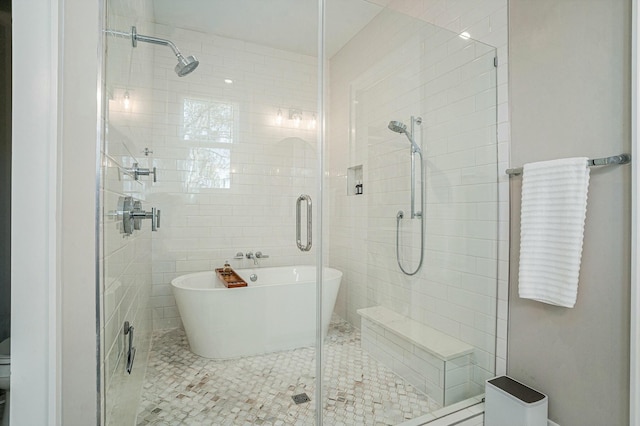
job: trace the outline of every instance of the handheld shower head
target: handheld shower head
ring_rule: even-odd
[[[412,134],[407,130],[407,126],[403,123],[399,121],[389,121],[388,128],[396,133],[405,134],[410,142],[412,146],[413,151],[421,154],[422,152],[421,148],[417,145],[413,138]]]
[[[407,126],[403,123],[399,121],[390,121],[388,125],[388,128],[393,131],[399,133],[406,133],[406,130]]]

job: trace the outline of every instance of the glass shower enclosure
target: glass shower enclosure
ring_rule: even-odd
[[[210,2],[155,0],[106,0],[104,35],[105,55],[101,189],[102,210],[99,297],[101,419],[104,424],[276,424],[399,424],[410,419],[431,418],[439,409],[456,402],[477,403],[486,379],[495,372],[497,251],[496,49],[402,13],[364,0]],[[228,265],[248,286],[227,289],[214,273]],[[405,132],[391,131],[389,121],[407,124]],[[181,287],[189,287],[191,304],[182,303]],[[175,279],[191,282],[201,276],[201,283],[179,287]],[[202,338],[212,350],[202,351]]]

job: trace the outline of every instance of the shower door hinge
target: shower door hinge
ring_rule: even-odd
[[[494,67],[496,67],[497,69],[498,65],[498,60],[497,56],[495,57],[494,58]]]

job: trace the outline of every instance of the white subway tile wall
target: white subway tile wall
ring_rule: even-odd
[[[444,360],[426,351],[418,346],[406,336],[400,336],[365,318],[361,319],[361,346],[368,354],[438,403],[440,407],[461,401],[482,392],[471,383],[472,373],[472,354],[463,354]]]
[[[100,262],[101,266],[101,355],[102,385],[105,396],[103,409],[107,424],[122,424],[134,422],[151,338],[152,325],[149,301],[151,293],[151,236],[150,223],[143,221],[142,229],[124,237],[119,202],[126,195],[142,202],[144,210],[151,207],[145,199],[149,181],[144,177],[136,181],[127,170],[137,162],[145,168],[142,151],[149,141],[144,137],[151,127],[148,113],[151,93],[149,82],[152,72],[153,52],[146,49],[132,49],[130,39],[106,36],[108,55],[105,72],[104,137],[101,149],[101,204],[102,208]],[[148,23],[152,13],[152,5],[150,0],[122,1],[112,0],[108,5],[107,28],[129,32],[132,25],[137,25],[142,33],[153,27]],[[130,377],[126,372],[128,337],[123,334],[125,320],[134,327],[136,354],[134,368]]]
[[[496,343],[496,374],[506,374],[507,320],[508,289],[509,235],[508,227],[509,219],[509,177],[503,172],[509,167],[510,159],[509,149],[510,143],[510,133],[508,97],[508,12],[506,0],[463,0],[453,3],[446,0],[421,0],[417,2],[406,0],[394,0],[394,8],[399,8],[414,3],[419,3],[417,16],[426,21],[458,33],[468,32],[471,38],[495,47],[497,52],[497,142],[498,202],[483,207],[484,212],[478,211],[479,219],[487,221],[487,214],[494,218],[496,214],[493,209],[497,208],[498,244],[497,262],[498,298]],[[479,148],[475,154],[479,157],[488,151]],[[495,156],[492,146],[488,155]]]
[[[506,2],[464,2],[464,14],[452,19],[452,5],[441,2],[406,2],[391,2],[390,7],[420,17],[422,22],[391,11],[381,13],[332,59],[330,64],[329,149],[331,214],[330,219],[330,264],[345,272],[336,311],[353,324],[358,325],[357,309],[378,304],[387,307],[475,346],[473,379],[475,389],[481,389],[485,378],[493,376],[496,350],[496,314],[498,318],[498,371],[505,368],[507,240],[506,178],[501,177],[497,187],[496,171],[506,168],[508,131],[504,131],[506,91],[506,62],[499,53],[506,50]],[[409,144],[405,137],[385,128],[390,120],[399,120],[408,125],[410,115],[423,117],[423,125],[417,126],[416,139],[421,139],[426,161],[426,249],[423,269],[414,277],[405,277],[396,266],[395,242],[396,212],[403,209],[407,218],[410,196],[410,163]],[[401,224],[401,257],[405,269],[414,270],[419,260],[419,220],[404,219]],[[346,186],[347,168],[363,165],[364,196],[348,196]],[[470,32],[473,39],[485,41],[498,47],[498,72],[494,67],[495,49],[457,36],[463,30]],[[427,26],[424,21],[447,25],[454,33]],[[461,26],[460,19],[470,23],[472,16],[480,17],[477,22]],[[503,308],[496,311],[496,296]]]
[[[260,251],[270,257],[259,261],[263,267],[313,263],[315,250],[303,254],[297,249],[295,231],[295,201],[300,194],[316,195],[317,164],[315,119],[317,115],[317,58],[246,42],[188,30],[155,25],[155,36],[171,39],[186,55],[195,55],[201,63],[194,72],[180,79],[173,72],[175,60],[170,49],[157,49],[154,63],[152,116],[153,164],[158,169],[158,180],[151,188],[148,200],[162,211],[161,231],[153,235],[153,284],[152,297],[154,328],[158,329],[182,326],[170,285],[171,280],[178,275],[220,267],[228,260],[234,268],[253,266],[253,260],[235,259],[235,254]],[[295,121],[295,114],[301,114],[301,121]]]

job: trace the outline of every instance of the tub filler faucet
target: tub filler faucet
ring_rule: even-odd
[[[262,259],[269,258],[269,256],[264,254],[260,251],[258,251],[254,254],[253,252],[249,252],[245,255],[247,259],[253,259],[254,263],[255,266],[259,266],[259,259]]]

